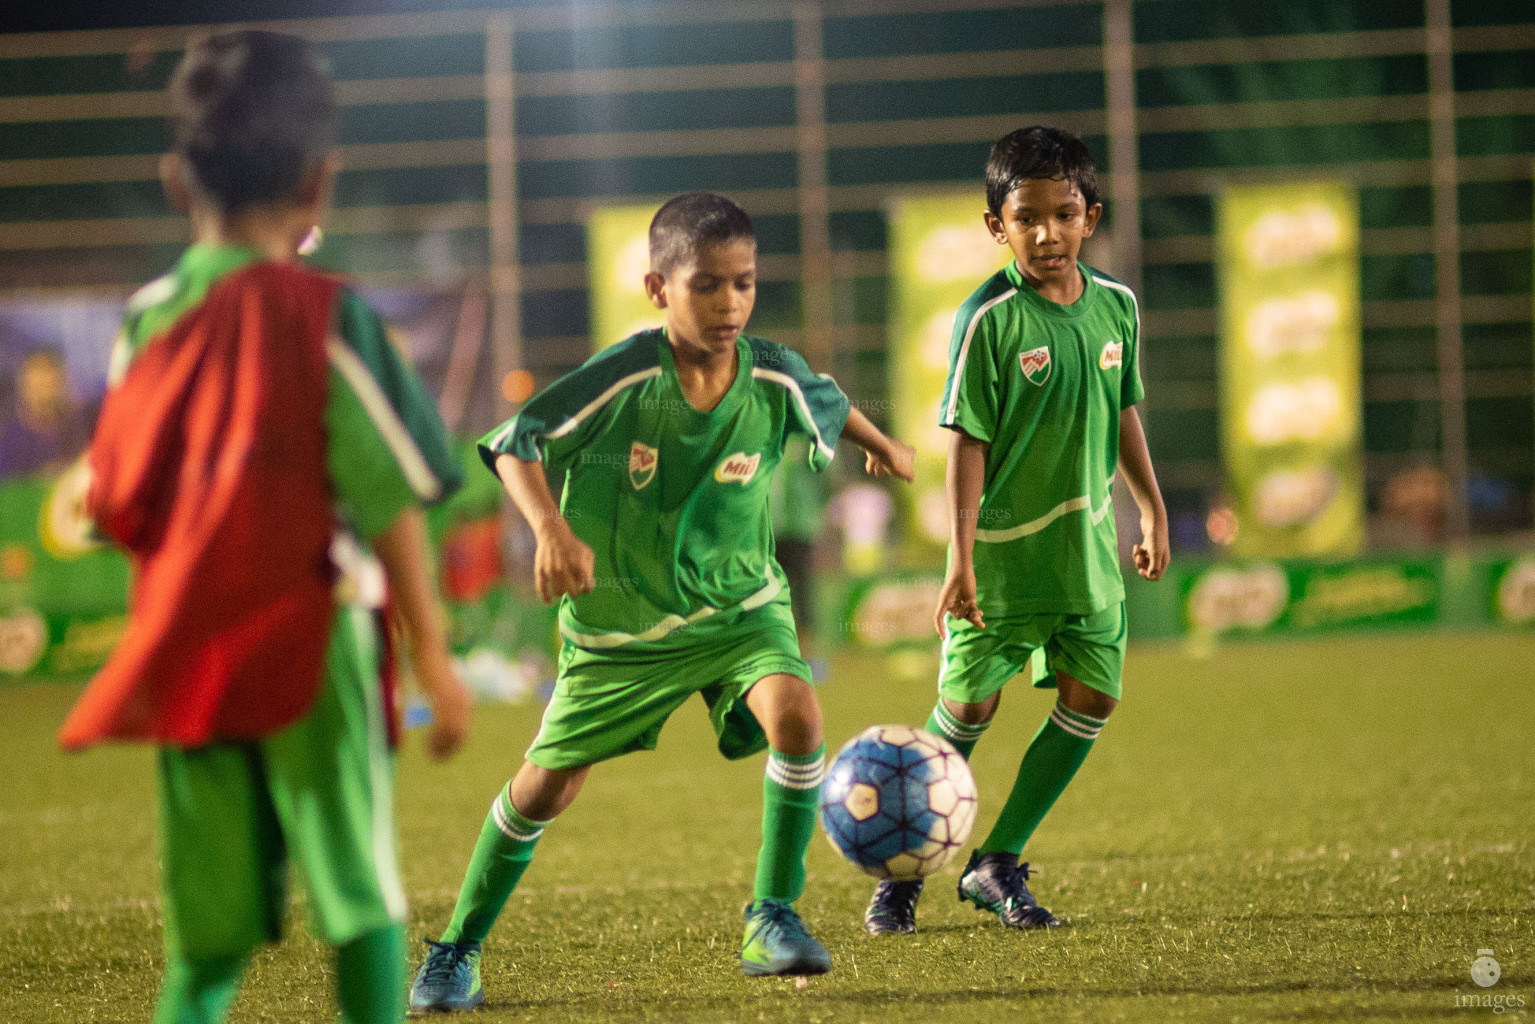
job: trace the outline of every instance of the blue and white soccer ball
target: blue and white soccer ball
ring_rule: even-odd
[[[883,879],[914,880],[937,872],[949,862],[968,838],[976,814],[977,796],[974,780],[966,761],[949,742],[925,731],[899,725],[872,726],[848,742],[838,753],[824,781],[821,797],[821,820],[826,835],[835,848],[865,873]]]

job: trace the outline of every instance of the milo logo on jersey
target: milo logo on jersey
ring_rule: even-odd
[[[1100,368],[1105,371],[1122,366],[1124,346],[1122,342],[1106,341],[1100,354],[1099,361]]]
[[[1050,376],[1052,362],[1049,348],[1044,346],[1021,353],[1019,357],[1021,369],[1026,379],[1036,385],[1043,385]]]
[[[631,444],[628,466],[628,473],[635,490],[641,490],[650,483],[654,477],[658,463],[658,449],[636,441]]]
[[[748,456],[742,451],[728,457],[719,464],[714,474],[714,479],[721,484],[739,483],[744,486],[754,477],[760,465],[761,453]]]

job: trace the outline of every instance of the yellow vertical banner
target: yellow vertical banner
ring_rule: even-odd
[[[594,351],[600,351],[642,330],[659,327],[664,324],[664,314],[652,306],[644,290],[644,277],[649,268],[648,245],[648,226],[658,207],[645,205],[600,207],[593,211],[586,221],[587,259],[591,332]]]
[[[1217,230],[1221,295],[1220,328],[1221,427],[1223,459],[1239,517],[1234,553],[1275,557],[1355,554],[1363,542],[1365,505],[1362,467],[1361,350],[1358,201],[1353,187],[1339,182],[1315,182],[1230,187],[1220,199]]]
[[[919,551],[948,543],[949,524],[944,488],[944,474],[951,433],[938,425],[939,407],[947,374],[954,319],[961,304],[1011,257],[1009,251],[995,242],[983,223],[984,198],[978,189],[899,196],[889,207],[891,306],[889,333],[891,364],[892,427],[896,436],[917,448],[916,478],[909,494],[908,539]]]

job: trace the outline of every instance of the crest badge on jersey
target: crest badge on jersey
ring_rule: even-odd
[[[1051,354],[1047,345],[1021,353],[1019,357],[1021,369],[1026,379],[1038,386],[1042,386],[1049,378],[1052,366]]]
[[[637,491],[645,488],[654,478],[658,463],[658,449],[636,441],[631,444],[628,466],[628,473],[632,484]]]
[[[1107,370],[1122,367],[1123,351],[1124,346],[1122,342],[1111,341],[1105,342],[1100,354],[1099,363],[1101,370]]]
[[[714,473],[714,479],[721,484],[738,483],[744,486],[755,476],[761,461],[761,453],[748,456],[742,451],[729,456],[719,464]]]

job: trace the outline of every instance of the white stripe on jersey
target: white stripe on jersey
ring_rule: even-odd
[[[1124,292],[1131,300],[1136,322],[1136,343],[1138,347],[1140,338],[1141,326],[1138,301],[1132,289],[1121,283],[1095,274],[1092,275],[1094,280],[1101,285]]]
[[[663,369],[658,365],[621,378],[556,428],[543,436],[550,439],[557,439],[567,435],[620,392],[642,381],[661,375]]]
[[[793,395],[804,417],[814,432],[817,449],[829,460],[835,459],[835,450],[826,444],[799,385],[792,377],[781,372],[753,366],[752,375],[755,379],[767,380],[781,385]]]
[[[674,614],[668,615],[649,629],[637,635],[618,631],[598,634],[583,634],[567,628],[562,621],[560,627],[564,636],[578,646],[590,649],[607,649],[621,646],[634,642],[653,642],[662,638],[678,628],[693,624],[727,609],[706,606],[686,617]],[[742,601],[737,607],[743,611],[749,611],[764,605],[778,595],[783,585],[774,577],[770,577],[765,586]]]
[[[358,398],[370,420],[390,450],[412,490],[423,501],[433,501],[442,493],[442,483],[433,472],[388,398],[360,357],[338,336],[332,335],[326,339],[326,359],[340,374]]]
[[[1005,292],[981,305],[969,322],[951,376],[951,392],[947,409],[942,412],[939,425],[948,426],[953,425],[957,409],[957,402],[962,383],[964,370],[972,337],[981,319],[987,311],[1017,294],[1017,288],[1010,288]]]
[[[1039,532],[1069,513],[1091,509],[1091,500],[1088,494],[1064,501],[1039,518],[1009,528],[997,530],[976,529],[976,541],[990,543],[1002,543]],[[1092,512],[1091,522],[1096,525],[1105,518],[1111,506],[1113,477],[1110,476],[1107,485],[1109,491],[1101,505]]]
[[[623,390],[643,381],[660,375],[662,371],[659,365],[626,376],[617,381],[553,430],[536,435],[540,440],[557,439],[568,434]],[[500,448],[516,427],[517,417],[513,417],[490,441],[488,447],[494,451]]]

